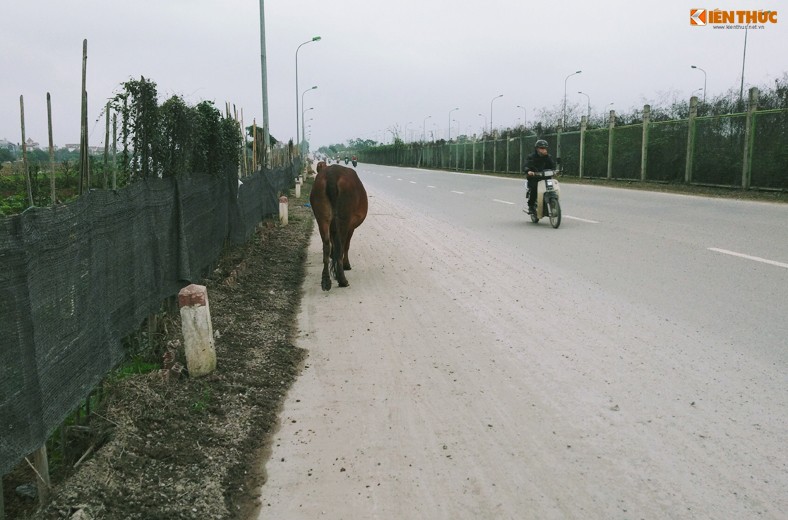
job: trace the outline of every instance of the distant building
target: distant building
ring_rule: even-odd
[[[0,139],[0,148],[7,149],[14,152],[18,150],[18,146],[14,143],[7,140],[8,139],[2,138],[4,139]]]
[[[29,138],[25,141],[26,149],[29,150],[33,150],[40,149],[40,147],[39,143],[35,141],[31,138]]]

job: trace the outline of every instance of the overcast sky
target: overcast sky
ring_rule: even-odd
[[[778,22],[748,33],[744,87],[771,84],[788,71],[788,8],[776,0],[718,0],[713,3],[691,0],[636,1],[628,0],[265,0],[269,116],[271,134],[283,141],[296,137],[296,97],[316,85],[304,98],[312,148],[359,138],[390,141],[392,129],[410,140],[423,132],[445,139],[451,119],[451,135],[478,133],[489,118],[497,129],[527,122],[542,109],[560,107],[566,83],[568,104],[584,112],[588,94],[593,114],[629,109],[676,96],[683,100],[705,85],[703,72],[689,68],[693,64],[706,70],[708,98],[740,86],[745,31],[690,26],[690,8],[777,10]],[[190,104],[212,99],[222,111],[227,100],[243,110],[246,125],[262,120],[259,0],[1,0],[0,11],[0,138],[21,142],[19,96],[25,95],[26,135],[43,144],[47,143],[46,92],[52,95],[55,145],[79,141],[82,41],[87,38],[90,145],[103,145],[104,130],[99,111],[124,81],[144,76],[156,82],[162,99],[178,93]],[[302,46],[298,54],[298,91],[296,95],[296,49],[315,35],[322,39]],[[582,73],[564,80],[577,69]]]

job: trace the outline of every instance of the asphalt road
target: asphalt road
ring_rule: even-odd
[[[545,221],[533,225],[521,211],[524,193],[522,180],[360,164],[357,169],[370,195],[370,213],[351,245],[350,288],[320,291],[320,246],[315,238],[310,249],[298,343],[311,351],[307,366],[289,395],[267,469],[270,479],[262,489],[260,518],[536,518],[780,518],[788,508],[788,369],[788,206],[782,205],[562,184],[563,223],[556,231]]]

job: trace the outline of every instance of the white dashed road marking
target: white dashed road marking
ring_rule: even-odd
[[[588,219],[580,218],[567,215],[565,215],[562,217],[569,219],[595,224],[599,224],[600,222]]]
[[[707,248],[708,250],[737,257],[759,262],[784,268],[788,269],[788,263],[785,263],[745,254],[718,248]]]

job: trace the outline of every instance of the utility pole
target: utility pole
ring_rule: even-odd
[[[270,145],[269,130],[268,96],[267,87],[267,69],[266,54],[265,31],[264,6],[264,0],[260,0],[260,26],[261,48],[261,65],[262,87],[263,128],[263,161],[261,161],[261,171],[264,166],[269,166],[270,163],[268,150]]]

